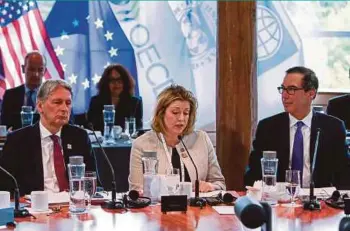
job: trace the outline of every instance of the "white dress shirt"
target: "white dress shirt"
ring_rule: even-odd
[[[42,159],[43,166],[44,182],[44,191],[60,192],[57,179],[56,174],[55,172],[53,150],[54,152],[53,142],[51,138],[50,137],[52,134],[42,125],[41,120],[39,123],[41,139]],[[54,134],[60,137],[61,133],[61,130]]]
[[[301,120],[298,120],[290,114],[289,113],[290,129],[290,152],[289,167],[291,170],[293,150],[294,140],[294,139],[297,127],[296,122],[301,121],[305,124],[302,128],[303,142],[304,147],[303,148],[303,158],[304,162],[303,166],[302,187],[309,187],[310,183],[310,146],[311,126],[312,118],[313,114],[311,109],[311,111],[306,117]]]

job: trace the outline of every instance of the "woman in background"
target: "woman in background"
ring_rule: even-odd
[[[143,190],[143,183],[142,156],[145,151],[152,151],[157,153],[158,162],[158,174],[165,174],[174,167],[180,169],[180,179],[194,183],[196,179],[196,173],[193,165],[178,137],[182,136],[185,144],[197,167],[200,183],[200,192],[206,192],[216,190],[225,190],[225,180],[221,172],[213,146],[207,134],[203,131],[194,131],[194,124],[196,119],[197,101],[193,94],[182,86],[172,85],[161,92],[158,97],[154,117],[152,121],[152,131],[147,132],[135,140],[132,145],[130,163],[129,190]]]
[[[136,129],[142,128],[142,123],[143,107],[141,99],[133,96],[135,84],[133,78],[123,66],[119,64],[112,64],[105,69],[97,86],[99,91],[97,95],[91,98],[88,114],[88,121],[92,123],[95,130],[102,131],[104,130],[103,110],[105,105],[115,105],[115,125],[120,125],[124,130],[125,117],[135,117],[136,121]]]

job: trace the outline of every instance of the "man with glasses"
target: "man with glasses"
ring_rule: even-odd
[[[253,185],[255,180],[262,180],[261,161],[263,151],[276,151],[278,160],[277,182],[285,182],[285,173],[287,169],[298,170],[301,172],[301,182],[303,187],[309,187],[310,183],[311,169],[311,165],[314,155],[317,131],[320,131],[318,150],[314,174],[314,181],[316,187],[336,186],[338,188],[347,188],[349,185],[349,171],[346,158],[345,131],[344,123],[337,118],[313,111],[311,105],[313,100],[316,96],[318,87],[318,79],[313,71],[304,67],[294,67],[287,70],[282,85],[276,89],[280,92],[285,112],[266,118],[259,122],[253,146],[244,180],[246,185]]]
[[[24,59],[24,65],[22,65],[22,71],[25,76],[25,83],[17,87],[10,89],[6,90],[3,98],[3,102],[1,112],[1,124],[5,125],[13,130],[20,128],[22,126],[20,114],[22,106],[31,106],[34,112],[36,103],[36,97],[38,89],[42,82],[43,77],[46,69],[46,61],[44,56],[38,51],[32,51],[27,54]],[[38,114],[35,114],[33,122],[36,122],[39,118]]]

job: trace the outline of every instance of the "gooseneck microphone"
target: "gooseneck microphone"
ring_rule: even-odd
[[[21,209],[19,205],[19,201],[20,195],[19,189],[16,178],[15,177],[2,167],[0,165],[0,169],[9,176],[11,177],[15,185],[14,194],[15,205],[14,212],[14,217],[24,217],[33,216],[25,209]]]
[[[125,207],[123,203],[118,201],[116,201],[116,191],[117,193],[116,186],[115,173],[112,165],[109,159],[96,134],[92,123],[88,123],[88,128],[90,128],[102,152],[104,157],[107,162],[111,172],[112,176],[112,200],[110,201],[105,202],[102,206],[102,208],[111,209],[124,209]]]
[[[244,196],[237,199],[235,203],[234,210],[237,217],[247,228],[254,229],[262,226],[262,231],[272,231],[272,210],[269,204],[265,202],[259,202],[252,198],[247,196]]]
[[[314,182],[314,178],[315,164],[317,157],[319,143],[319,139],[321,130],[320,128],[317,128],[317,134],[315,143],[315,147],[314,152],[312,165],[310,171],[311,172],[310,179],[310,191],[309,200],[305,202],[303,206],[305,210],[319,210],[321,209],[321,205],[320,204],[317,200],[316,196],[314,194],[314,189],[315,187]]]
[[[199,197],[199,185],[198,170],[196,165],[186,146],[183,141],[182,136],[179,135],[178,138],[181,142],[185,149],[195,169],[196,174],[195,189],[195,196],[194,198],[190,198],[190,206],[197,207],[201,207],[201,208],[206,205],[206,201],[202,198]]]

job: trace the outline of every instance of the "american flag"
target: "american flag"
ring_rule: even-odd
[[[64,69],[66,79],[71,85],[73,89],[73,110],[74,114],[78,114],[85,113],[89,106],[91,96],[94,96],[97,92],[96,86],[100,79],[105,67],[113,63],[119,63],[126,67],[134,78],[136,83],[135,93],[138,95],[137,74],[136,64],[134,51],[128,39],[120,26],[113,13],[108,1],[103,0],[101,1],[56,1],[45,22],[46,27],[57,55]]]
[[[36,3],[34,0],[8,0],[10,1],[0,0],[0,89],[0,97],[2,98],[5,89],[14,87],[24,83],[24,76],[21,70],[21,66],[24,62],[24,58],[27,53],[33,50],[39,50],[46,57],[47,65],[47,70],[45,74],[45,79],[54,78],[63,78],[64,75],[62,67],[56,55],[52,45]]]

